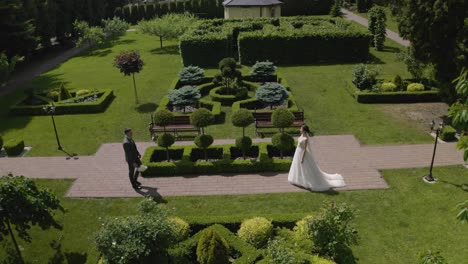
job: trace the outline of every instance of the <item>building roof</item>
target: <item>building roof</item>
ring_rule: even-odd
[[[223,5],[228,7],[231,6],[270,6],[284,4],[280,1],[276,0],[227,0],[223,2]]]

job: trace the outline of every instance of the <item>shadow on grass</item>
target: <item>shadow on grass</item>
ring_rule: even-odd
[[[110,54],[113,51],[109,48],[107,49],[98,49],[92,50],[88,53],[85,55],[82,56],[84,57],[104,57]]]
[[[48,263],[51,264],[60,264],[64,263],[73,264],[85,264],[87,261],[87,253],[69,252],[65,252],[65,254],[62,250],[62,246],[60,242],[56,240],[53,240],[50,244],[51,248],[55,250],[55,253],[49,261]]]
[[[154,103],[144,103],[142,104],[141,104],[136,107],[135,108],[136,111],[140,113],[149,113],[153,112],[157,109],[158,105]]]
[[[156,54],[154,55],[161,54],[165,54],[178,55],[179,53],[179,47],[176,45],[170,45],[172,46],[168,46],[161,48],[157,48],[150,50],[151,54]]]
[[[2,256],[2,259],[0,259],[0,264],[13,264],[22,263],[21,260],[16,251],[14,248],[8,245],[4,247],[5,253],[6,251],[6,256]],[[30,264],[31,262],[24,260],[24,264]]]
[[[458,184],[439,179],[438,181],[442,183],[448,184],[460,189],[466,192],[468,192],[468,183]]]
[[[382,51],[381,49],[381,52],[396,53],[402,52],[401,51],[401,49],[396,47],[386,46],[385,45]]]
[[[370,64],[385,64],[387,63],[383,61],[379,58],[370,53],[368,59],[365,63]]]
[[[134,190],[138,193],[143,196],[152,198],[155,202],[160,203],[167,203],[167,199],[166,201],[159,193],[155,187],[151,187],[142,185],[140,190],[136,189]]]

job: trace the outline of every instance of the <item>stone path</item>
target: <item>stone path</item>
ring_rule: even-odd
[[[349,20],[354,21],[366,27],[368,27],[368,20],[346,9],[340,9],[343,13],[345,18]],[[397,32],[392,31],[388,29],[386,29],[386,33],[387,37],[400,44],[406,47],[410,47],[410,42],[401,38]]]
[[[165,196],[236,194],[272,193],[291,192],[305,192],[308,191],[291,185],[287,182],[287,173],[268,173],[235,175],[231,174],[221,175],[211,175],[147,178],[140,179],[145,188],[138,192],[131,188],[129,181],[121,143],[103,144],[94,156],[82,156],[75,160],[67,160],[63,157],[44,157],[0,158],[0,176],[11,172],[15,175],[23,175],[33,178],[76,179],[66,195],[70,197],[137,197],[142,195]],[[324,171],[341,173],[347,183],[347,187],[336,189],[339,191],[388,188],[387,184],[379,173],[379,169],[387,169],[429,167],[432,154],[433,144],[383,146],[362,146],[351,134],[341,136],[319,136],[313,137],[313,146],[315,157],[319,165]],[[438,144],[435,166],[464,164],[462,157],[462,153],[455,148],[456,143]],[[155,144],[150,142],[137,143],[141,154],[148,147]],[[233,143],[233,140],[217,140],[214,144],[222,144]],[[177,142],[178,145],[194,144],[191,142]],[[271,139],[255,139],[255,142],[267,141]]]

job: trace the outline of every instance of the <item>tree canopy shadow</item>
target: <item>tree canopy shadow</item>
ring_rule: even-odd
[[[179,49],[178,45],[172,45],[168,46],[164,46],[163,48],[157,48],[150,50],[151,54],[156,54],[154,55],[162,54],[179,55]]]
[[[401,49],[397,47],[385,46],[384,46],[382,51],[381,49],[381,52],[396,53],[398,53],[402,51]]]
[[[158,106],[157,104],[148,102],[148,103],[139,104],[139,105],[135,107],[136,111],[140,113],[150,113],[156,111],[156,110]]]
[[[136,189],[134,190],[138,193],[145,197],[149,197],[153,199],[155,202],[160,203],[167,203],[167,199],[166,201],[159,193],[157,188],[153,187],[146,186],[142,185],[140,190]]]
[[[439,179],[438,181],[442,183],[448,184],[460,189],[466,192],[468,192],[468,183],[458,184]]]
[[[60,242],[61,241],[53,240],[50,244],[51,248],[55,250],[55,253],[48,262],[50,264],[61,264],[65,263],[72,264],[85,264],[87,261],[87,253],[71,252],[63,252],[62,250],[62,246]]]
[[[86,54],[81,57],[104,57],[110,54],[113,51],[109,48],[105,49],[97,49],[91,50]]]

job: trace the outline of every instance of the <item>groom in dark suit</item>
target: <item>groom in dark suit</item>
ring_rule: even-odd
[[[142,164],[140,160],[141,156],[137,149],[136,145],[132,137],[133,135],[131,128],[127,128],[124,130],[125,136],[123,142],[123,147],[124,149],[126,162],[128,163],[129,173],[129,178],[133,188],[136,189],[141,189],[141,183],[137,181],[139,171],[136,169]]]

